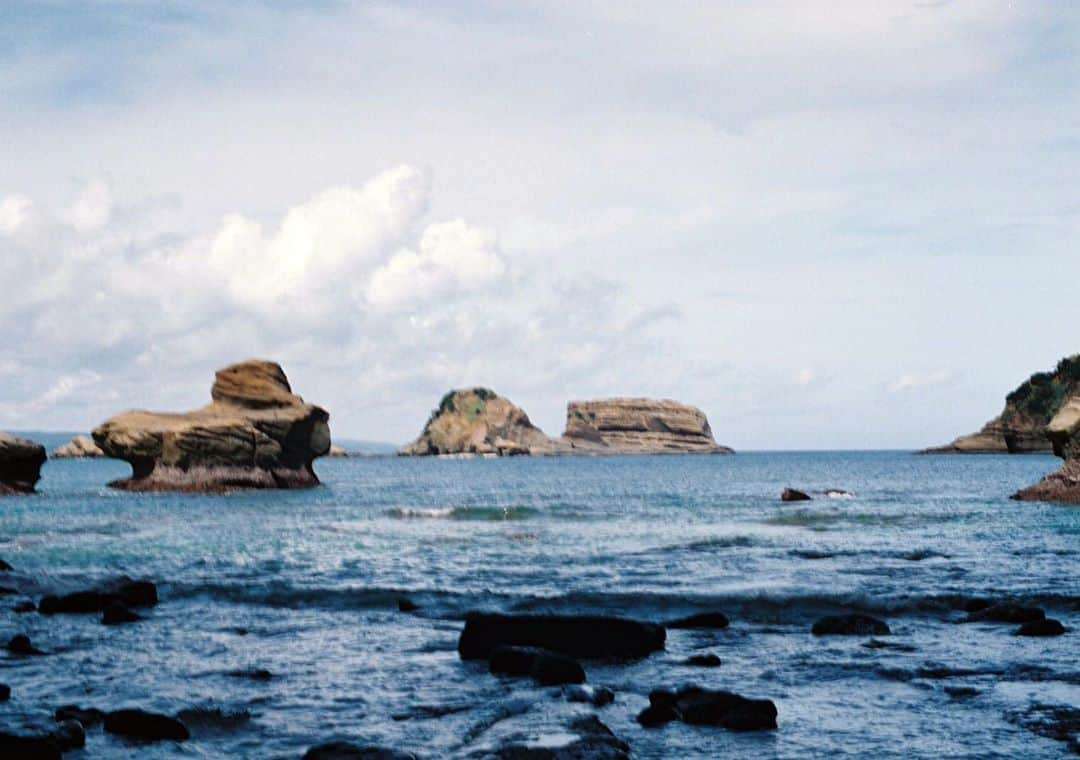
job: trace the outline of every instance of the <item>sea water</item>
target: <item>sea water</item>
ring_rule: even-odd
[[[1009,501],[1008,495],[1059,466],[1052,456],[916,456],[906,452],[791,452],[724,456],[470,459],[347,458],[318,460],[321,488],[203,495],[124,493],[104,486],[129,468],[108,459],[48,461],[37,495],[0,500],[0,556],[16,568],[0,582],[20,592],[3,598],[1,637],[26,632],[47,657],[0,657],[0,680],[12,686],[12,700],[0,706],[0,729],[47,722],[56,706],[139,707],[183,716],[194,736],[184,744],[131,745],[92,728],[80,757],[298,757],[313,744],[336,738],[406,750],[427,758],[461,757],[511,741],[557,744],[574,716],[594,712],[642,758],[726,756],[800,758],[828,755],[892,757],[1058,757],[1067,746],[1023,727],[1032,705],[1080,707],[1080,507]],[[615,703],[599,709],[567,701],[557,689],[490,675],[483,663],[460,661],[455,644],[469,610],[608,614],[657,621],[718,609],[732,620],[724,631],[669,630],[666,650],[632,663],[585,663],[589,682],[614,689]],[[739,733],[678,723],[647,730],[634,721],[651,689],[690,683],[775,701],[779,713],[776,731]],[[120,573],[156,580],[162,601],[135,625],[101,626],[97,616],[15,614],[16,602],[52,591],[77,589]],[[1042,607],[1073,630],[1051,640],[1015,637],[1013,624],[961,623],[963,602],[976,597],[1007,598]],[[896,648],[868,649],[866,637],[813,637],[809,627],[824,613],[865,612],[887,620]],[[721,667],[704,669],[682,664],[689,654],[719,654]],[[781,503],[785,485],[811,492],[810,502]],[[399,612],[401,597],[419,605],[414,613]]]

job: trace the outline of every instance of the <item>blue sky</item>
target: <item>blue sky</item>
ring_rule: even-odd
[[[0,10],[0,275],[10,294],[0,301],[0,428],[82,429],[126,407],[183,408],[204,402],[213,368],[254,354],[280,360],[300,393],[328,407],[340,435],[402,442],[415,434],[444,389],[485,384],[520,403],[547,432],[560,433],[567,399],[652,394],[701,405],[721,441],[737,448],[913,447],[943,442],[998,413],[1006,393],[1029,375],[1080,349],[1067,331],[1077,312],[1063,285],[1077,277],[1080,224],[1080,10],[1051,2],[649,3],[124,2],[8,2]]]

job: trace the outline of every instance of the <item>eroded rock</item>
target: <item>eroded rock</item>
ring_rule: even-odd
[[[0,432],[0,494],[29,493],[33,492],[40,477],[40,470],[47,458],[44,447],[32,441],[14,437],[8,434]]]
[[[500,645],[512,645],[541,648],[584,659],[599,658],[630,659],[643,657],[664,647],[666,632],[662,625],[622,618],[595,616],[535,615],[511,615],[480,613],[473,613],[467,616],[464,629],[459,640],[458,651],[463,659],[487,659],[493,650]]]
[[[460,454],[504,456],[553,453],[556,444],[530,421],[526,413],[507,399],[486,388],[477,388],[453,390],[443,396],[437,409],[433,411],[416,441],[400,449],[399,454],[409,456],[447,455]]]
[[[675,401],[638,398],[613,398],[599,400],[573,401],[568,404],[566,427],[562,438],[576,450],[585,453],[628,454],[701,453],[732,453],[731,449],[717,444],[705,414],[695,407]]]
[[[77,435],[68,442],[54,449],[51,453],[51,457],[55,459],[76,458],[100,458],[106,455],[90,436],[84,435]]]

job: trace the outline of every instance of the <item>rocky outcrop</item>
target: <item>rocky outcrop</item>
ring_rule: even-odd
[[[36,484],[40,478],[40,469],[46,460],[46,455],[44,447],[34,442],[14,437],[0,432],[0,494],[33,492]]]
[[[1064,403],[1047,426],[1046,434],[1052,445],[1054,453],[1065,460],[1063,466],[1058,470],[1046,476],[1037,483],[1014,494],[1013,499],[1028,501],[1044,501],[1080,503],[1080,388],[1076,394]]]
[[[566,428],[563,438],[577,453],[638,454],[691,453],[732,453],[731,449],[718,445],[715,440],[705,414],[699,409],[676,401],[626,398],[615,398],[606,400],[576,401],[568,403]]]
[[[67,443],[54,449],[50,456],[55,459],[64,458],[96,458],[105,456],[104,452],[98,446],[90,436],[83,435],[79,435],[74,437]]]
[[[212,403],[198,410],[181,414],[130,411],[111,418],[93,431],[93,439],[106,455],[132,464],[133,477],[109,484],[125,490],[218,492],[238,488],[290,488],[312,486],[319,483],[312,467],[313,460],[328,453],[330,446],[329,414],[322,408],[306,403],[292,392],[281,366],[269,361],[249,360],[217,371],[211,393]]]
[[[559,446],[533,424],[525,412],[505,398],[486,388],[471,388],[451,391],[443,397],[437,409],[433,411],[417,440],[399,450],[399,454],[409,456],[468,454],[505,456],[553,453]]]
[[[944,453],[1050,453],[1052,444],[1047,435],[1047,427],[1068,398],[1080,392],[1080,354],[1061,359],[1053,371],[1034,374],[1007,396],[1004,410],[975,433],[957,438],[949,445],[925,450],[921,453],[939,454]]]

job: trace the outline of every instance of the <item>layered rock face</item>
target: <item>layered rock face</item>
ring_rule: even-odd
[[[1047,426],[1062,407],[1065,400],[1080,390],[1080,354],[1061,359],[1053,371],[1034,374],[1007,396],[1004,410],[976,433],[958,438],[948,445],[925,450],[921,453],[1049,453],[1053,447],[1047,435]]]
[[[437,409],[433,411],[421,434],[416,441],[401,448],[398,454],[410,456],[465,454],[502,456],[552,453],[559,446],[530,421],[526,413],[508,400],[484,387],[451,391],[443,397]]]
[[[40,477],[40,469],[46,460],[46,455],[44,447],[32,441],[18,438],[0,432],[0,494],[23,493],[32,493]]]
[[[80,435],[75,437],[67,443],[54,449],[51,454],[52,458],[92,458],[103,457],[104,453],[96,444],[90,436]]]
[[[567,413],[567,421],[563,439],[580,453],[641,454],[672,453],[732,453],[731,449],[717,444],[704,413],[695,407],[669,400],[616,398],[601,400],[569,402]]]
[[[1063,403],[1046,428],[1046,434],[1052,445],[1054,453],[1065,460],[1063,466],[1057,471],[1046,476],[1037,483],[1014,494],[1013,499],[1028,501],[1046,501],[1080,503],[1080,392]]]
[[[311,465],[314,459],[330,452],[329,413],[293,394],[282,368],[273,362],[252,359],[217,371],[211,393],[212,403],[198,410],[186,413],[125,412],[108,420],[93,431],[93,440],[107,456],[124,460],[132,464],[133,477],[111,483],[112,487],[141,491],[171,490],[216,492],[237,488],[290,488],[312,486],[319,483]]]

